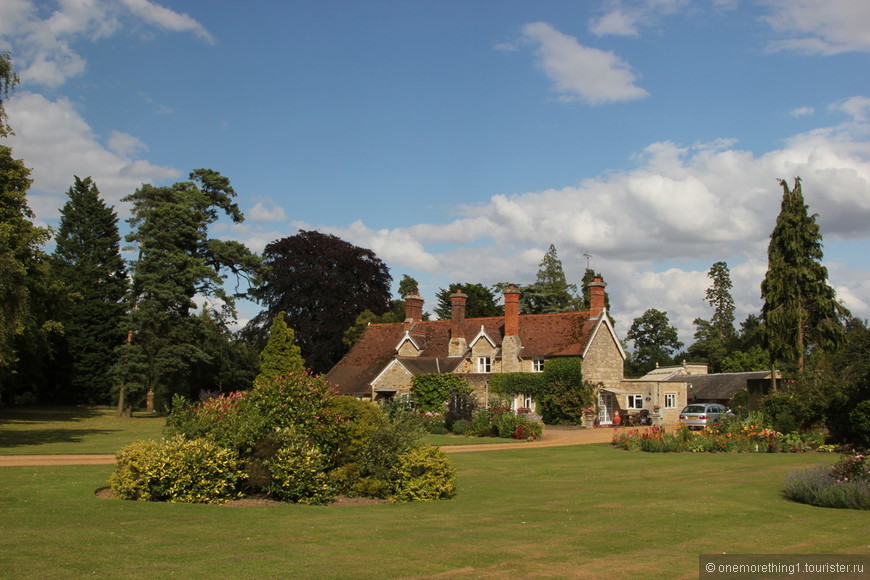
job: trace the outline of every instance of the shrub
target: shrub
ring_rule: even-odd
[[[452,432],[457,435],[465,435],[469,430],[471,424],[470,421],[464,419],[460,419],[453,422],[452,427]]]
[[[448,430],[455,432],[454,423],[460,421],[470,422],[477,407],[477,401],[472,393],[452,392],[448,400],[447,409],[444,418],[445,425]]]
[[[849,419],[851,427],[851,442],[860,447],[870,449],[870,400],[864,400],[857,404],[849,415]]]
[[[144,501],[162,501],[192,503],[220,503],[238,497],[237,485],[245,476],[240,468],[236,453],[205,439],[188,440],[182,437],[176,437],[168,441],[160,442],[143,441],[135,442],[118,452],[116,466],[110,478],[110,485],[117,498]]]
[[[259,440],[268,433],[268,425],[265,418],[256,409],[252,408],[253,402],[244,392],[233,392],[208,397],[193,405],[186,399],[178,394],[173,397],[171,413],[167,420],[166,435],[170,438],[180,435],[188,439],[205,438],[225,448],[233,449],[242,454],[250,452]]]
[[[504,404],[495,404],[484,410],[476,411],[466,432],[467,435],[482,437],[494,437],[523,439],[536,438],[541,435],[543,428],[542,423],[527,416],[517,414]]]
[[[391,499],[402,502],[415,501],[427,501],[450,498],[456,495],[456,473],[443,452],[436,447],[427,446],[414,449],[399,456],[393,476],[393,488]]]
[[[273,478],[268,488],[269,494],[284,501],[307,504],[326,504],[336,497],[336,485],[325,469],[328,462],[321,451],[312,443],[297,435],[285,446],[279,449],[272,458],[263,462]]]
[[[864,455],[845,456],[830,468],[819,467],[795,472],[786,477],[783,496],[794,501],[822,507],[870,510],[870,467]]]

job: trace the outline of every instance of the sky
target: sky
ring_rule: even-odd
[[[0,50],[10,51],[21,82],[5,104],[15,135],[4,140],[33,172],[28,200],[40,224],[55,226],[74,176],[91,176],[124,223],[130,209],[119,200],[144,183],[165,185],[184,180],[192,169],[211,168],[230,178],[247,221],[214,224],[213,236],[241,241],[254,251],[302,229],[318,229],[374,251],[390,268],[396,286],[405,273],[417,279],[428,310],[434,307],[436,292],[452,283],[532,283],[544,253],[554,243],[570,283],[579,283],[587,264],[604,276],[619,336],[648,308],[666,311],[687,347],[693,340],[693,319],[713,314],[704,296],[711,264],[724,260],[730,268],[738,322],[761,310],[760,285],[767,267],[767,246],[783,196],[779,180],[800,177],[810,213],[818,214],[831,286],[854,315],[870,319],[870,4],[864,0],[474,0],[201,1],[193,0],[3,0],[0,4]],[[259,312],[255,304],[242,304],[239,323]]]

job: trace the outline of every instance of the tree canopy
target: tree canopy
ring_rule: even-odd
[[[696,341],[688,349],[688,353],[694,357],[708,362],[711,372],[716,373],[721,372],[723,359],[734,351],[737,337],[734,327],[734,313],[735,307],[731,292],[732,284],[728,267],[726,262],[721,261],[713,264],[708,272],[708,276],[712,281],[712,285],[705,290],[705,299],[714,310],[713,316],[709,321],[698,317],[693,321],[696,328],[694,336]]]
[[[19,82],[19,78],[12,65],[11,60],[11,54],[7,51],[0,51],[0,137],[5,137],[13,133],[7,121],[7,117],[4,104],[10,93]]]
[[[344,333],[354,322],[361,312],[368,310],[377,315],[390,311],[390,284],[392,279],[387,266],[371,250],[355,246],[331,234],[300,230],[298,234],[271,243],[264,250],[263,258],[270,271],[264,283],[257,291],[257,296],[265,308],[251,323],[262,329],[278,312],[285,311],[288,325],[294,328],[302,354],[310,369],[317,373],[325,373],[342,357],[348,348],[342,341]]]
[[[635,318],[625,338],[634,343],[634,347],[631,358],[633,374],[642,375],[656,367],[656,363],[663,363],[668,364],[672,361],[673,353],[679,350],[684,344],[678,339],[677,329],[670,324],[667,313],[656,309],[648,309],[639,317]]]
[[[284,312],[280,312],[273,320],[265,348],[261,352],[259,357],[260,365],[260,372],[259,377],[271,379],[290,373],[306,373],[305,362],[302,357],[300,348],[296,343],[294,330],[287,325]]]
[[[835,291],[827,284],[828,273],[823,264],[822,238],[815,214],[810,216],[802,194],[800,178],[795,178],[791,191],[785,180],[779,180],[783,190],[782,206],[768,245],[768,269],[761,286],[763,334],[772,369],[779,363],[794,365],[798,373],[803,373],[808,350],[813,347],[830,348],[840,343],[844,333],[842,320],[849,312],[837,301]]]

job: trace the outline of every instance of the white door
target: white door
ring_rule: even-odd
[[[613,409],[613,396],[611,393],[601,392],[599,394],[599,424],[605,424],[609,425],[612,424]]]

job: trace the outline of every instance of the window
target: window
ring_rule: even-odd
[[[643,408],[643,395],[639,394],[631,394],[627,395],[628,409],[639,409]]]
[[[664,398],[665,404],[665,408],[668,409],[676,408],[676,393],[665,393]]]
[[[490,357],[478,357],[477,362],[477,371],[480,373],[491,373],[491,361]]]
[[[543,372],[544,364],[544,359],[541,357],[535,357],[532,361],[532,372]]]

